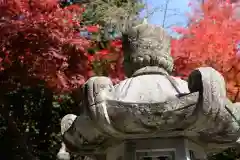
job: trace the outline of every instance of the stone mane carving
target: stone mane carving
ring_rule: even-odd
[[[125,56],[124,65],[129,78],[114,86],[108,77],[91,77],[85,84],[81,90],[85,93],[83,98],[84,104],[84,112],[78,115],[66,115],[61,122],[63,138],[62,147],[58,154],[58,159],[69,159],[69,152],[84,155],[96,155],[104,153],[107,148],[124,140],[136,138],[169,137],[183,136],[187,137],[205,147],[209,152],[216,151],[236,145],[239,135],[240,108],[239,103],[232,103],[226,96],[226,89],[224,79],[220,73],[211,67],[204,67],[198,68],[192,72],[189,76],[188,82],[170,75],[173,67],[173,61],[170,55],[170,38],[164,32],[162,28],[146,24],[143,24],[131,29],[128,33],[123,36],[123,45]]]
[[[125,54],[124,61],[125,71],[129,77],[130,76],[137,70],[147,66],[157,66],[161,68],[164,68],[167,72],[171,73],[173,68],[173,60],[171,56],[170,55],[170,40],[171,40],[170,36],[166,34],[164,30],[162,28],[153,26],[146,24],[141,24],[128,30],[127,33],[123,34],[123,44],[124,56]]]

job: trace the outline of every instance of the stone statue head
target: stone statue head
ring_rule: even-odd
[[[130,27],[123,35],[123,40],[124,62],[124,66],[125,72],[128,77],[130,76],[136,71],[147,66],[157,66],[164,69],[168,72],[172,72],[173,66],[173,60],[170,54],[170,44],[171,36],[167,35],[163,28],[145,23],[140,24],[134,27]]]

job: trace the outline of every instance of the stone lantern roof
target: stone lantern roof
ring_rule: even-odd
[[[188,76],[188,82],[171,75],[172,62],[170,54],[169,37],[162,28],[145,23],[137,26],[130,27],[129,32],[125,32],[125,46],[125,60],[127,60],[128,65],[133,67],[132,72],[128,78],[116,85],[112,84],[111,79],[102,76],[98,77],[93,77],[88,80],[81,90],[83,94],[82,99],[83,112],[78,115],[67,115],[62,119],[61,128],[63,139],[62,147],[58,154],[59,159],[64,160],[69,160],[69,153],[78,154],[84,156],[92,155],[96,156],[103,154],[107,157],[103,160],[140,160],[145,157],[160,157],[169,156],[173,159],[181,160],[198,159],[206,159],[206,154],[219,151],[237,145],[239,141],[240,131],[240,103],[233,103],[226,97],[226,86],[223,76],[217,71],[210,67],[203,67],[197,68]]]

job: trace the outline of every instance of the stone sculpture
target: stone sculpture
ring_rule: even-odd
[[[85,93],[83,98],[84,112],[78,115],[67,115],[62,119],[61,128],[63,139],[62,147],[58,154],[59,159],[69,159],[69,152],[76,153],[83,155],[97,155],[103,153],[107,148],[124,140],[129,139],[159,137],[170,137],[183,136],[203,144],[207,144],[204,148],[209,151],[218,151],[235,145],[239,137],[239,133],[240,107],[238,103],[233,104],[227,97],[224,79],[220,73],[211,67],[204,67],[198,68],[192,72],[189,76],[188,82],[170,75],[173,68],[173,61],[170,55],[170,37],[166,34],[162,28],[147,24],[142,24],[132,28],[125,34],[123,34],[124,63],[125,71],[128,78],[114,86],[108,77],[93,77],[88,80],[81,90]]]

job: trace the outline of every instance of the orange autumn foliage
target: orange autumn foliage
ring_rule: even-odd
[[[182,77],[186,78],[193,69],[197,67],[204,66],[210,66],[216,69],[222,73],[227,83],[227,88],[228,96],[231,100],[236,101],[240,101],[240,58],[239,60],[240,53],[239,49],[240,35],[240,18],[237,14],[237,10],[240,10],[240,6],[236,4],[232,4],[227,1],[217,0],[206,0],[203,4],[192,6],[194,8],[193,12],[190,17],[190,22],[187,28],[176,28],[176,31],[182,34],[181,38],[173,40],[172,43],[172,54],[174,58],[175,62],[175,74]]]

